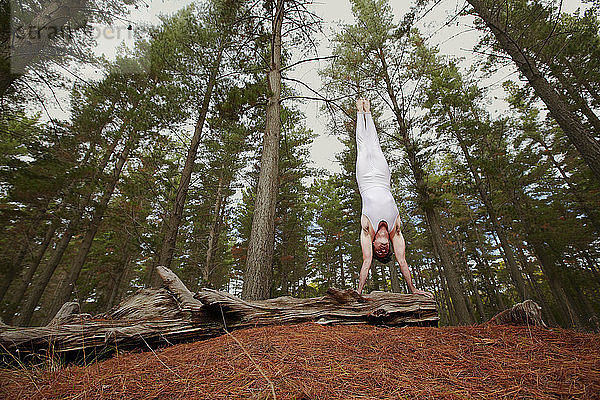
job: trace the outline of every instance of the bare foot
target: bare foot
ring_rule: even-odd
[[[370,112],[370,101],[368,99],[364,98],[363,99],[363,106],[364,112]]]
[[[363,98],[359,98],[356,100],[356,104],[358,112],[364,112],[364,100]]]

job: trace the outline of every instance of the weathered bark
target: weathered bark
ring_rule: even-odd
[[[116,162],[112,175],[99,202],[95,208],[87,231],[78,249],[74,261],[69,269],[65,278],[60,284],[54,297],[54,301],[51,309],[49,315],[53,315],[59,310],[62,305],[68,301],[70,297],[81,272],[98,229],[103,219],[109,202],[120,179],[122,171],[127,161],[130,152],[134,144],[137,133],[131,132],[124,147],[121,151]]]
[[[541,307],[531,300],[529,299],[517,304],[510,309],[504,311],[498,314],[486,323],[495,325],[499,324],[522,325],[532,325],[547,328],[547,327],[542,318]]]
[[[57,326],[69,323],[77,319],[81,315],[79,303],[75,302],[68,302],[63,305],[52,319],[48,322],[47,326]]]
[[[550,84],[538,68],[535,60],[522,49],[515,39],[511,37],[497,15],[491,12],[483,0],[467,0],[490,29],[500,45],[510,56],[520,71],[525,75],[535,92],[546,105],[552,115],[593,173],[597,181],[600,182],[600,144],[584,126],[578,116],[570,110],[568,103]]]
[[[0,327],[0,345],[17,357],[32,353],[63,353],[82,350],[89,351],[98,348],[121,348],[165,344],[186,340],[196,340],[224,334],[223,327],[228,330],[274,324],[289,324],[313,321],[322,324],[373,324],[391,326],[436,326],[438,319],[436,306],[433,299],[418,295],[377,292],[362,296],[351,290],[329,289],[327,295],[315,298],[301,299],[286,297],[260,301],[244,301],[228,293],[205,288],[195,295],[187,289],[175,274],[160,266],[156,268],[166,288],[158,289],[143,289],[122,302],[119,306],[107,313],[93,317],[73,314],[77,306],[69,303],[55,322],[70,321],[66,324],[32,328]]]
[[[216,83],[222,60],[225,47],[225,39],[221,37],[216,59],[215,57],[207,83],[199,113],[182,172],[178,188],[176,192],[175,199],[172,210],[164,227],[163,240],[157,265],[170,267],[172,261],[185,204],[198,149],[202,136],[202,132],[208,111],[213,90]],[[150,282],[153,284],[159,283],[156,277],[156,272],[153,267],[150,277]]]
[[[272,24],[272,34],[269,71],[267,75],[267,81],[269,96],[266,111],[266,127],[263,142],[259,177],[251,230],[247,253],[247,263],[243,281],[242,298],[251,300],[265,299],[270,296],[270,291],[272,275],[272,265],[274,249],[274,223],[276,200],[278,191],[279,157],[279,141],[281,126],[280,116],[281,84],[282,27],[284,16],[284,0],[277,0],[274,18]]]

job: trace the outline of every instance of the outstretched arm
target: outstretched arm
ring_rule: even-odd
[[[395,233],[392,239],[393,247],[396,258],[400,266],[401,272],[406,282],[411,293],[425,295],[431,297],[434,296],[430,293],[422,290],[416,289],[412,282],[411,273],[408,265],[405,258],[405,241],[401,232],[400,227],[400,218],[398,218],[394,227]]]
[[[369,232],[369,223],[367,218],[364,214],[361,217],[361,230],[360,239],[361,247],[362,251],[363,261],[359,277],[358,293],[361,294],[367,279],[368,274],[372,261],[372,240],[371,236]]]

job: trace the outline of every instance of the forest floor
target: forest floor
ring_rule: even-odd
[[[0,370],[0,399],[268,399],[274,396],[278,399],[600,399],[600,335],[557,329],[545,329],[532,327],[484,326],[431,328],[417,327],[391,328],[360,325],[322,326],[311,322],[297,325],[259,327],[241,330],[208,340],[176,345],[154,351],[121,353],[109,359],[87,365],[4,370]]]

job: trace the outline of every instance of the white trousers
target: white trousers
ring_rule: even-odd
[[[356,174],[358,185],[362,200],[362,213],[369,219],[376,232],[381,221],[387,223],[388,230],[392,229],[399,214],[397,207],[391,192],[391,175],[389,167],[381,148],[373,120],[370,112],[365,113],[359,112],[357,116],[356,135],[357,149]]]

